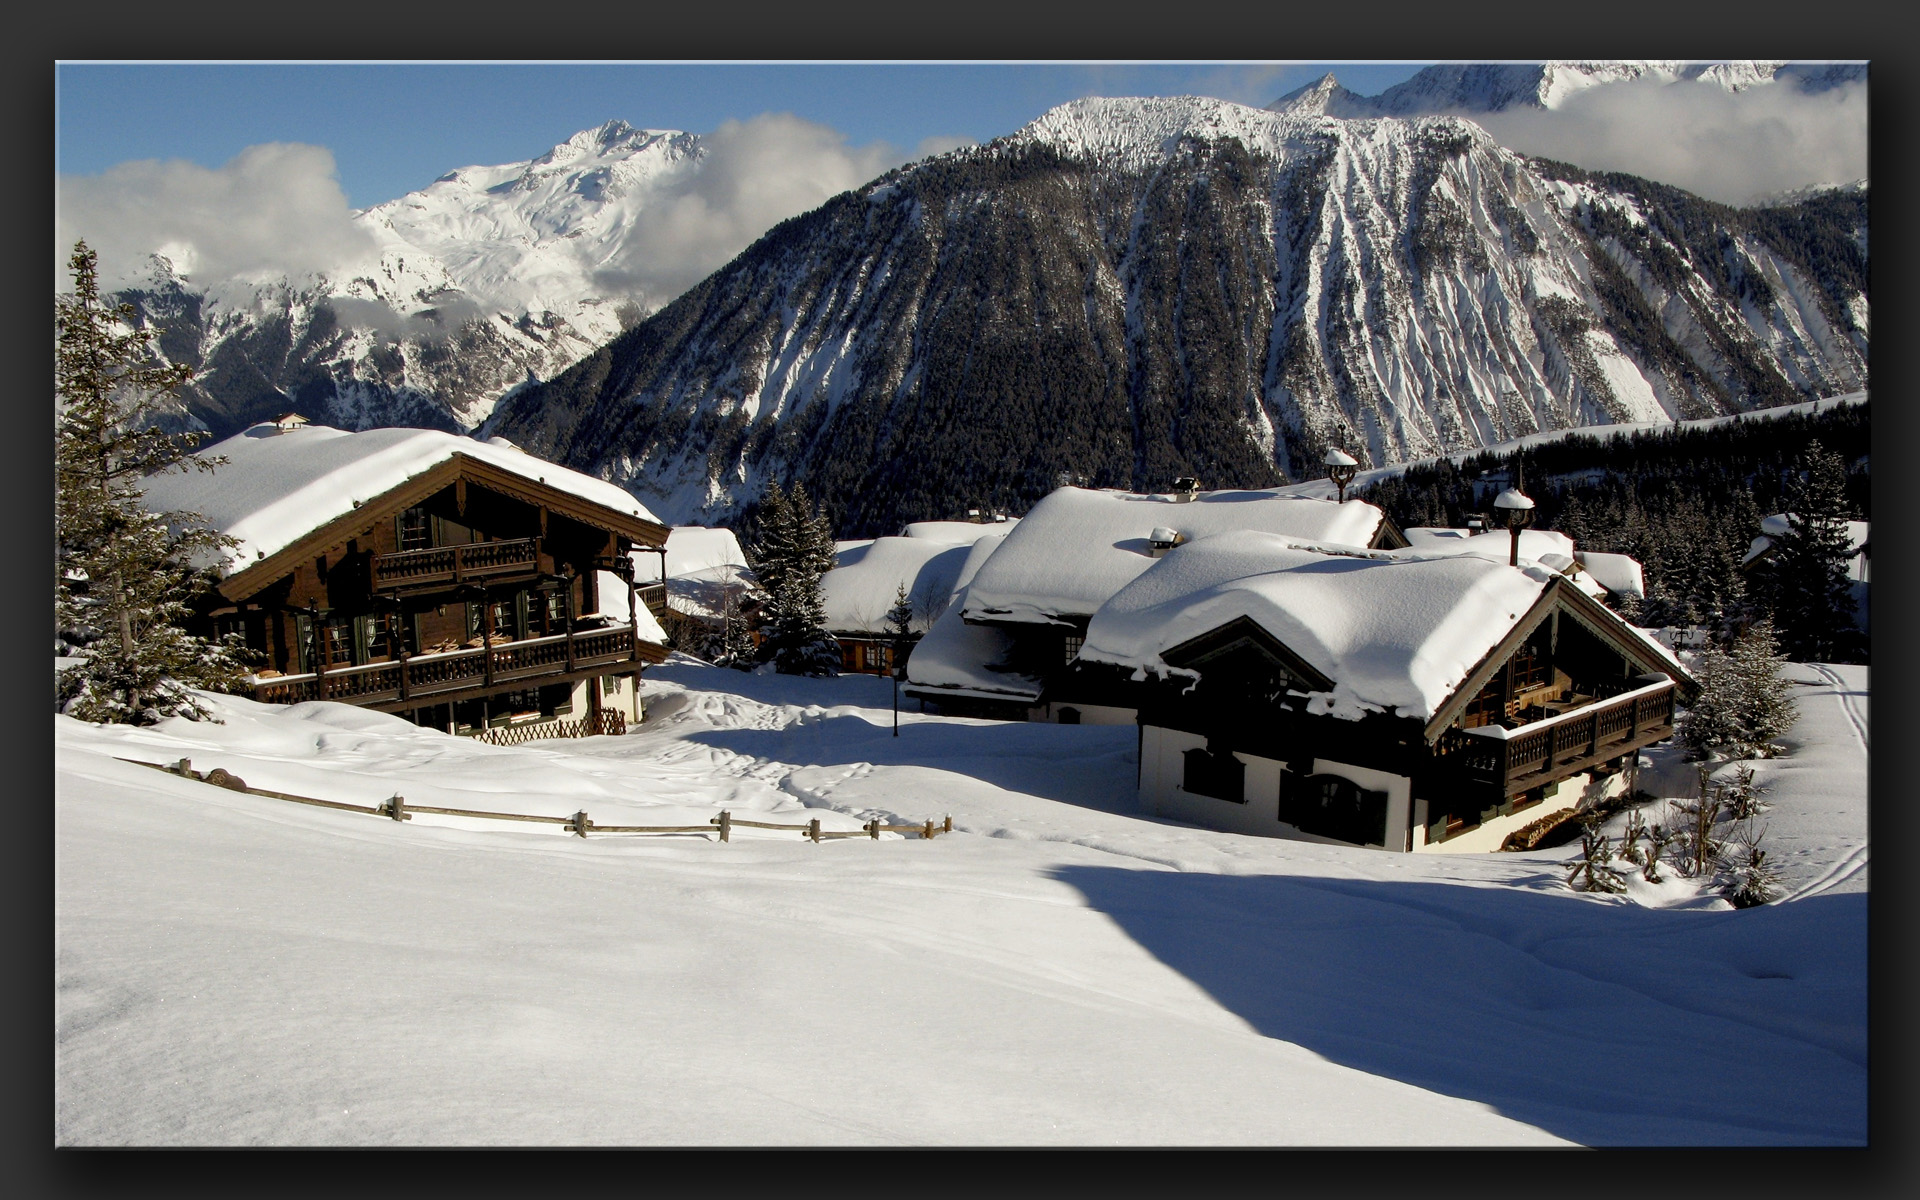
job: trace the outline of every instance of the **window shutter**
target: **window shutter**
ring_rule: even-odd
[[[352,618],[352,653],[354,665],[365,665],[369,656],[369,648],[372,637],[372,624],[373,618],[369,615],[360,615]]]

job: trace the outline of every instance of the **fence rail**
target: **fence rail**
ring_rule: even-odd
[[[511,746],[534,740],[578,738],[592,736],[619,736],[627,732],[624,714],[612,709],[603,709],[596,713],[590,713],[576,720],[553,720],[490,728],[472,735],[474,740],[497,746]]]
[[[738,827],[797,832],[813,843],[839,838],[864,837],[877,841],[881,833],[893,832],[917,835],[926,841],[953,830],[950,814],[937,823],[930,819],[919,825],[884,824],[876,817],[856,831],[821,829],[818,817],[800,825],[736,819],[727,809],[703,825],[661,826],[627,826],[595,824],[583,809],[568,817],[461,809],[408,804],[400,794],[377,806],[358,805],[251,787],[236,775],[217,767],[203,773],[193,770],[190,758],[168,764],[123,758],[117,759],[243,793],[405,821],[417,814],[426,814],[561,825],[582,839],[590,832],[602,834],[714,834],[721,843],[729,842],[732,829]]]

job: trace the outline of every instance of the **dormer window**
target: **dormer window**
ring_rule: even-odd
[[[1178,532],[1168,527],[1156,527],[1148,534],[1149,556],[1156,559],[1162,557],[1183,540]]]

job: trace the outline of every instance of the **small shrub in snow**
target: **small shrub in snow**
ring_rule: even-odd
[[[1753,907],[1767,903],[1778,896],[1779,880],[1777,869],[1767,861],[1767,851],[1759,845],[1767,829],[1755,831],[1750,818],[1733,840],[1727,863],[1727,881],[1721,891],[1736,908]]]
[[[1582,835],[1582,855],[1568,863],[1570,869],[1567,883],[1577,889],[1590,892],[1617,893],[1625,891],[1625,885],[1611,866],[1613,855],[1609,837],[1599,832],[1597,823],[1589,822]]]
[[[1715,783],[1727,815],[1735,821],[1747,821],[1768,811],[1771,806],[1763,797],[1767,789],[1754,786],[1755,771],[1752,767],[1743,765],[1735,768],[1733,780]]]
[[[1700,773],[1700,794],[1694,801],[1675,801],[1673,806],[1677,813],[1674,825],[1678,853],[1674,861],[1681,874],[1690,878],[1701,878],[1710,874],[1720,861],[1724,844],[1715,836],[1715,826],[1722,812],[1723,804],[1719,789],[1711,785],[1708,771],[1703,768]]]

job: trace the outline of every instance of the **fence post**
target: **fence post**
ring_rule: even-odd
[[[925,821],[923,832],[923,839],[930,840],[935,837],[933,823],[930,818]]]
[[[406,819],[403,797],[396,793],[389,802],[389,815],[393,821],[402,821]]]
[[[943,826],[943,832],[949,833],[952,832],[952,823],[950,814],[945,816]]]
[[[871,840],[878,840],[879,836],[879,818],[877,817],[869,821],[865,827],[869,835]]]
[[[810,820],[806,836],[817,845],[820,840],[820,822],[818,818],[814,818]]]
[[[190,766],[190,759],[184,757],[174,765],[174,771],[184,777],[193,778]]]
[[[723,844],[730,841],[731,818],[729,810],[722,810],[720,814],[714,821],[719,827],[719,839]]]
[[[583,838],[587,836],[586,831],[590,823],[587,814],[582,810],[575,813],[573,824],[574,830],[577,836]]]

